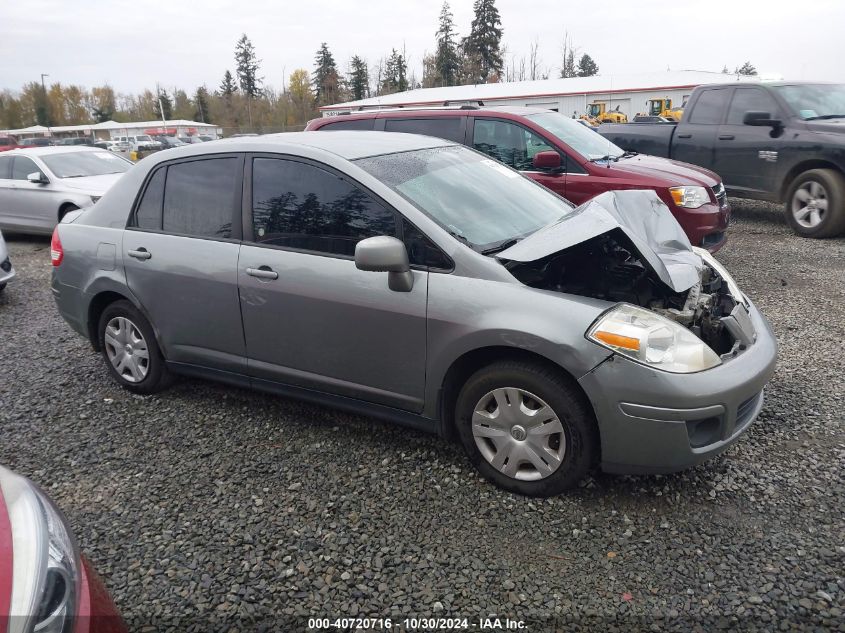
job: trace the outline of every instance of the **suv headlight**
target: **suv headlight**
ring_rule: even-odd
[[[727,285],[730,293],[737,302],[742,302],[746,308],[750,307],[750,303],[748,299],[740,289],[735,281],[728,271],[718,262],[712,254],[705,249],[693,246],[691,250],[696,254],[709,266],[714,269]]]
[[[46,496],[30,481],[0,466],[0,485],[10,521],[12,537],[12,590],[8,633],[66,633],[72,630],[77,607],[80,566],[76,545],[60,512]]]
[[[686,328],[671,320],[643,308],[628,304],[619,304],[599,317],[587,332],[588,339],[642,364],[658,369],[675,373],[692,373],[715,367],[722,361],[713,350]]]
[[[701,186],[684,186],[669,188],[669,191],[676,205],[680,207],[693,209],[698,208],[710,202],[709,194],[706,188]]]

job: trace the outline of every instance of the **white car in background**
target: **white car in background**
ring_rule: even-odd
[[[132,151],[156,150],[163,149],[163,144],[148,135],[144,134],[143,135],[125,136],[116,137],[117,142],[127,143]]]
[[[41,234],[49,235],[64,215],[70,211],[91,206],[132,166],[131,162],[110,151],[81,146],[35,148],[9,151],[0,154],[0,228],[9,232]]]
[[[2,292],[6,286],[7,283],[15,276],[15,272],[8,254],[8,250],[4,241],[2,233],[0,233],[0,292]]]

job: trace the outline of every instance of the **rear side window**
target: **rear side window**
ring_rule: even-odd
[[[135,226],[142,229],[153,230],[161,230],[162,222],[162,207],[163,203],[166,168],[159,168],[153,175],[149,181],[136,211]]]
[[[232,225],[234,216],[235,188],[238,181],[238,171],[242,161],[235,158],[214,158],[170,165],[167,169],[163,208],[163,228],[165,232],[201,237],[228,238],[232,237]]]
[[[0,157],[0,179],[7,179],[10,177],[11,165],[12,160],[11,157]]]
[[[757,88],[736,88],[728,114],[726,124],[731,125],[742,125],[744,114],[750,111],[757,111],[768,112],[771,116],[776,116],[778,108],[773,98],[766,92]]]
[[[324,125],[319,130],[337,131],[338,130],[373,130],[374,124],[374,119],[350,119],[336,122]]]
[[[379,235],[396,235],[395,214],[375,200],[366,192],[332,173],[313,165],[290,160],[257,158],[253,161],[253,228],[254,242],[336,255],[353,256],[357,241]]]
[[[427,135],[463,143],[462,117],[438,117],[425,119],[407,119],[385,118],[385,131]]]
[[[698,124],[717,124],[721,123],[726,104],[728,89],[712,89],[703,92],[694,105],[689,121],[689,123]]]

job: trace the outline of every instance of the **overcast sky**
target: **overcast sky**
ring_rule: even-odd
[[[193,0],[0,0],[0,88],[18,89],[25,81],[40,80],[40,73],[49,73],[48,82],[74,83],[89,87],[109,82],[118,92],[136,92],[159,83],[165,88],[182,87],[190,91],[202,84],[216,89],[226,68],[234,71],[233,49],[242,32],[250,36],[262,61],[261,72],[267,85],[279,88],[295,68],[313,69],[313,57],[322,40],[327,42],[343,73],[352,54],[360,54],[372,65],[394,47],[405,48],[412,68],[420,78],[422,54],[433,51],[441,0]],[[504,29],[504,41],[510,55],[527,56],[530,44],[537,38],[543,63],[557,76],[563,32],[568,31],[580,52],[587,52],[597,61],[602,76],[671,69],[721,70],[724,64],[731,69],[749,59],[763,73],[775,73],[786,78],[845,81],[845,0],[805,0],[798,4],[780,0],[684,0],[677,2],[662,0],[497,0]],[[472,0],[450,1],[460,35],[467,34],[472,17]]]

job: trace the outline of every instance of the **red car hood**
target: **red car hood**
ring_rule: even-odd
[[[721,181],[718,175],[711,171],[691,164],[649,155],[637,155],[632,157],[622,158],[615,162],[610,163],[610,168],[607,175],[611,177],[623,178],[627,176],[633,176],[664,180],[664,186],[697,185],[712,187]]]

